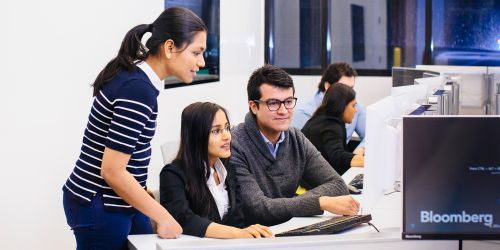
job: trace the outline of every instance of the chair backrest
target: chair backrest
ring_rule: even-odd
[[[179,142],[180,141],[171,141],[163,143],[161,146],[160,145],[163,161],[164,165],[171,163],[172,161],[176,156],[178,150]]]

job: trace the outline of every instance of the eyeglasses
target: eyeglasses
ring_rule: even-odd
[[[229,132],[231,131],[231,129],[229,125],[222,128],[214,129],[209,132],[214,136],[218,136],[221,135],[224,131]]]
[[[290,97],[292,98],[288,98],[283,101],[275,99],[261,100],[252,100],[257,103],[261,103],[261,102],[265,103],[270,111],[276,111],[280,109],[282,103],[286,109],[292,109],[295,107],[297,99],[296,97]]]

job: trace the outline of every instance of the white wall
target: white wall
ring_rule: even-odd
[[[1,87],[1,130],[2,135],[1,158],[2,181],[0,189],[2,200],[0,211],[0,240],[2,249],[72,249],[75,245],[72,233],[66,224],[62,204],[62,186],[72,169],[78,155],[82,136],[92,98],[90,85],[101,68],[114,56],[125,33],[134,26],[141,23],[151,23],[163,9],[163,1],[137,1],[129,0],[99,1],[95,0],[83,1],[18,1],[10,0],[0,3],[3,57]],[[151,164],[149,185],[157,188],[158,174],[162,164],[159,146],[161,142],[177,139],[180,125],[180,112],[187,104],[201,100],[214,101],[228,108],[233,120],[241,121],[246,111],[246,81],[252,70],[263,64],[263,1],[247,0],[230,1],[221,0],[221,82],[167,90],[160,98],[160,112],[157,135],[153,142],[154,154]]]
[[[74,249],[73,235],[66,224],[62,204],[62,185],[69,174],[77,157],[91,100],[91,89],[89,85],[94,79],[98,72],[117,51],[124,34],[133,26],[140,23],[150,22],[162,11],[162,1],[96,1],[65,1],[61,0],[39,1],[18,1],[10,0],[0,2],[0,9],[6,10],[6,15],[2,15],[0,24],[2,33],[1,39],[7,46],[2,46],[3,58],[1,87],[2,115],[1,129],[2,133],[1,160],[2,179],[0,189],[2,200],[0,210],[0,249]]]
[[[105,64],[114,56],[125,33],[136,24],[152,22],[163,9],[163,1],[108,0],[66,1],[60,0],[38,1],[33,0],[23,1],[7,0],[0,3],[0,29],[2,33],[0,45],[3,50],[3,59],[0,65],[1,80],[0,103],[1,120],[0,125],[2,143],[0,152],[2,177],[0,184],[0,240],[0,249],[70,249],[75,247],[73,236],[66,223],[62,205],[62,185],[70,173],[77,157],[92,98],[90,84]],[[264,0],[221,0],[221,82],[166,90],[159,98],[159,111],[157,135],[153,141],[153,157],[151,161],[149,187],[158,188],[158,176],[162,163],[159,145],[164,142],[178,140],[180,125],[180,113],[187,104],[197,101],[213,101],[227,108],[233,123],[241,122],[247,110],[246,91],[246,82],[252,71],[264,63]],[[356,89],[367,86],[371,91],[358,90],[358,101],[365,104],[360,98],[366,99],[366,104],[389,93],[390,80],[386,78],[367,78],[359,77]],[[320,76],[304,77],[295,78],[299,98],[306,98],[313,92]]]

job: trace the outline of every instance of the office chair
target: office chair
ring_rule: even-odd
[[[163,164],[165,165],[171,162],[176,156],[178,149],[179,145],[179,141],[171,141],[163,143],[161,146],[160,145],[163,160]]]
[[[167,151],[168,146],[168,142],[163,143],[161,146],[160,145],[163,160],[163,164],[165,165],[168,164],[168,149]]]

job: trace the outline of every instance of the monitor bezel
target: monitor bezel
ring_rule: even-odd
[[[403,165],[402,174],[402,187],[403,185],[402,194],[402,203],[403,208],[402,215],[402,239],[405,240],[500,240],[500,233],[427,233],[429,232],[415,233],[416,232],[410,233],[406,232],[406,212],[407,202],[405,198],[406,183],[407,173]],[[402,117],[403,129],[403,138],[404,136],[404,126],[405,122],[409,119],[426,119],[459,118],[489,118],[493,119],[496,118],[500,118],[500,115],[434,115],[430,116],[420,115],[405,115]],[[403,147],[405,145],[403,142]]]

